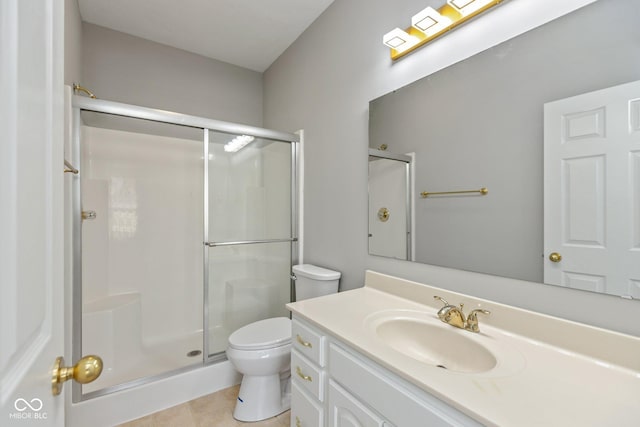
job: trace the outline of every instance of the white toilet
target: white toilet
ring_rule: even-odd
[[[278,317],[258,321],[242,327],[231,334],[226,352],[228,359],[243,376],[242,382],[233,415],[236,420],[249,422],[263,420],[278,415],[290,408],[290,381],[291,319],[284,317]],[[295,279],[296,300],[312,298],[337,292],[340,273],[308,264],[292,266]]]

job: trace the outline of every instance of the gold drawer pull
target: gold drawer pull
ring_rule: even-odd
[[[295,419],[296,425],[295,423],[296,427],[301,427],[302,425],[301,421],[300,421],[299,417],[296,416]]]
[[[305,341],[298,333],[296,339],[298,343],[305,347],[312,348],[312,343]]]
[[[299,377],[306,381],[312,382],[312,377],[304,374],[299,366],[296,367],[296,372]]]

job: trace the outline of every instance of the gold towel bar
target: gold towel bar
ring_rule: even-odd
[[[437,195],[459,194],[470,193],[480,193],[481,195],[485,195],[488,193],[488,189],[485,187],[480,188],[482,189],[476,190],[455,191],[443,192],[421,192],[421,193],[422,198],[427,198],[428,196]]]
[[[65,173],[69,172],[74,174],[78,174],[79,172],[77,168],[73,167],[65,158],[64,163],[65,167],[64,172]]]

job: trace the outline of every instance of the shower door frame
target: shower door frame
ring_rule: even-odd
[[[412,196],[415,187],[414,182],[414,171],[415,153],[405,154],[397,154],[377,149],[370,148],[368,154],[370,160],[373,157],[379,159],[384,159],[398,161],[405,164],[405,209],[406,225],[405,229],[406,237],[406,256],[405,260],[411,261],[415,261],[415,220],[415,210]],[[368,240],[368,253],[372,255],[389,257],[388,256],[375,254],[371,252],[371,242]],[[369,192],[368,211],[368,221],[369,219],[370,201],[371,197]],[[371,223],[368,226],[368,233],[371,233]]]
[[[74,175],[71,192],[72,225],[71,238],[73,260],[71,298],[72,313],[71,332],[72,340],[71,344],[72,360],[79,360],[82,356],[82,206],[81,177],[82,173],[80,144],[81,134],[81,110],[89,111],[201,129],[203,133],[204,190],[203,195],[203,364],[196,364],[172,370],[156,375],[134,379],[130,381],[83,394],[81,384],[73,381],[72,390],[72,402],[76,403],[152,382],[213,363],[227,360],[224,352],[210,355],[208,330],[209,318],[209,247],[234,244],[269,243],[291,242],[291,266],[297,263],[298,251],[298,195],[300,143],[300,135],[257,127],[122,103],[73,95],[71,108],[72,116],[72,131],[70,156],[72,164],[77,165],[78,173]],[[291,143],[291,228],[291,238],[235,242],[209,242],[209,209],[208,205],[209,197],[209,131],[220,132],[237,135],[245,135],[287,143]],[[293,300],[294,282],[290,279],[290,300]]]

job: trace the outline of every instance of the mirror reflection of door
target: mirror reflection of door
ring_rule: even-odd
[[[545,186],[544,279],[546,283],[640,299],[640,81],[637,81],[548,103],[544,107],[545,129]]]
[[[370,155],[369,160],[369,253],[398,259],[411,260],[411,210],[409,194],[410,178],[409,170],[410,156],[403,160],[380,157]]]

